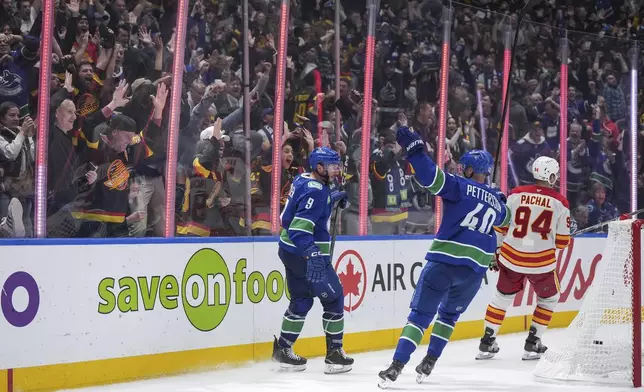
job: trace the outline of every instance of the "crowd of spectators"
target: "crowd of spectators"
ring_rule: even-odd
[[[484,148],[496,155],[502,109],[504,44],[519,23],[512,1],[486,0],[452,3],[448,102],[439,102],[444,2],[436,0],[381,0],[376,25],[370,146],[361,146],[367,15],[365,0],[342,1],[339,32],[334,23],[336,0],[291,0],[282,145],[273,146],[275,86],[281,0],[250,0],[250,29],[244,32],[240,0],[190,0],[184,59],[175,58],[177,0],[62,0],[55,5],[51,90],[44,93],[38,84],[41,53],[42,0],[3,0],[0,9],[0,237],[34,237],[35,154],[39,93],[51,96],[47,162],[47,236],[52,237],[94,237],[163,236],[165,228],[166,187],[175,187],[174,215],[176,236],[270,235],[271,171],[282,170],[281,199],[282,205],[295,175],[307,170],[307,154],[316,146],[327,145],[350,157],[345,179],[350,203],[340,218],[340,234],[358,235],[360,167],[369,165],[369,234],[433,234],[435,198],[417,183],[395,140],[396,127],[408,124],[423,136],[428,154],[436,158],[440,105],[447,104],[445,169],[455,173],[459,157],[469,149]],[[577,1],[573,7],[550,1],[540,2],[521,23],[509,95],[509,187],[530,183],[529,166],[539,155],[560,156],[559,131],[568,129],[568,194],[576,228],[580,229],[630,210],[630,101],[630,62],[636,41],[644,39],[638,2],[626,0]],[[176,183],[165,182],[173,61],[183,61],[184,68],[179,121]],[[244,135],[242,52],[244,39],[249,41],[250,52],[250,141]],[[560,67],[564,42],[569,47],[567,124],[560,124]],[[644,108],[638,98],[638,128],[644,133]],[[644,175],[638,155],[638,184],[644,194]],[[335,34],[340,34],[340,58],[335,59]],[[336,92],[335,63],[340,62],[341,78]],[[370,162],[361,162],[363,148],[369,148]],[[273,148],[280,148],[280,162],[273,162]],[[644,65],[642,44],[634,55]],[[341,113],[341,128],[336,128],[336,113]],[[250,146],[250,167],[247,163],[247,142]],[[245,222],[248,210],[253,223]]]

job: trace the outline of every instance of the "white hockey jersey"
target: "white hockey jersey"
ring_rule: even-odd
[[[538,274],[547,273],[555,269],[556,265],[555,250],[568,247],[570,239],[570,213],[568,200],[553,189],[536,185],[515,187],[508,196],[507,205],[511,212],[512,216],[509,226],[495,228],[497,235],[497,242],[500,247],[499,262],[512,271],[527,274]]]

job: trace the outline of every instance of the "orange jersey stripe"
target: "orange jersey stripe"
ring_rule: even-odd
[[[488,305],[487,310],[487,312],[490,312],[497,315],[504,317],[506,313],[506,311],[496,308],[490,305]]]
[[[494,230],[499,233],[503,235],[507,234],[509,227],[493,227]]]
[[[532,319],[532,321],[544,326],[548,326],[549,325],[549,321],[544,320],[539,318],[540,317],[533,316]]]
[[[570,237],[569,236],[566,238],[560,238],[559,234],[555,240],[555,244],[558,249],[562,249],[568,246],[570,241]]]
[[[375,162],[374,161],[371,165],[371,171],[373,172],[375,176],[378,180],[382,180],[386,178],[386,172],[385,174],[381,174],[377,171]]]
[[[535,308],[535,312],[537,310],[542,313],[542,314],[547,315],[551,317],[552,316],[554,312],[550,310],[544,308],[540,306],[538,306]]]
[[[552,249],[548,249],[544,251],[534,253],[526,252],[522,252],[514,248],[507,243],[503,243],[502,248],[518,257],[528,258],[533,259],[541,259],[545,257],[554,256],[556,250]]]
[[[495,324],[499,324],[499,325],[503,322],[504,318],[504,317],[487,313],[485,317],[486,320]]]
[[[555,283],[557,290],[558,293],[562,292],[561,291],[561,289],[559,279],[556,270],[552,272],[554,272],[554,277]]]
[[[556,262],[554,254],[548,258],[543,259],[539,259],[520,257],[504,251],[503,247],[501,251],[501,256],[509,262],[514,265],[522,267],[535,268],[540,267],[544,267],[552,264]]]
[[[538,308],[534,310],[533,317],[537,318],[546,322],[547,323],[549,323],[552,318],[552,315],[546,315],[539,311],[539,309]]]

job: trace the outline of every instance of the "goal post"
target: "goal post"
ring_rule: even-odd
[[[538,362],[535,371],[535,376],[544,379],[578,381],[595,383],[630,384],[635,387],[642,387],[642,304],[641,243],[644,220],[627,219],[608,223],[608,236],[595,279],[585,297],[579,313],[565,331],[561,344],[550,347]]]

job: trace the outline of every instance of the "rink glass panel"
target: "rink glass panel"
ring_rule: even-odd
[[[538,155],[550,155],[565,164],[567,196],[571,204],[572,215],[579,229],[590,225],[588,205],[593,198],[601,199],[602,189],[608,204],[599,220],[631,210],[633,190],[639,184],[631,182],[631,96],[630,57],[633,41],[570,31],[540,24],[537,16],[522,21],[509,91],[511,101],[508,113],[508,156],[500,156],[495,183],[500,186],[500,169],[504,166],[509,190],[524,182],[531,183],[530,164]],[[212,171],[216,173],[200,191],[188,187],[189,179],[195,176],[194,156],[181,154],[200,143],[200,132],[217,118],[209,113],[190,139],[184,131],[192,110],[184,103],[179,138],[176,187],[175,218],[177,236],[269,235],[270,198],[276,195],[281,198],[289,184],[283,180],[278,190],[260,183],[266,166],[283,171],[282,162],[258,162],[257,146],[252,137],[250,167],[247,162],[243,136],[240,144],[239,125],[229,131],[232,141],[226,142]],[[455,128],[463,130],[454,148],[448,141],[445,170],[456,172],[457,157],[469,148],[485,148],[496,157],[502,109],[504,48],[504,25],[517,26],[517,15],[491,12],[455,4],[450,47],[447,140]],[[374,73],[374,97],[378,102],[370,147],[354,144],[348,153],[359,159],[360,149],[367,148],[374,154],[385,139],[381,137],[400,111],[406,112],[411,126],[421,128],[415,122],[420,113],[427,111],[430,120],[428,145],[436,147],[438,78],[410,76],[403,65],[408,57],[437,73],[436,64],[440,64],[441,12],[439,8],[425,10],[431,17],[422,28],[415,23],[407,23],[415,43],[420,42],[407,56],[393,49],[384,28],[379,26],[376,38],[376,69]],[[127,216],[138,210],[146,217],[137,223],[116,227],[111,223],[80,219],[77,213],[96,193],[90,188],[79,206],[69,201],[61,204],[69,208],[59,215],[60,205],[48,209],[48,237],[117,237],[162,235],[166,184],[157,180],[141,184],[145,176],[127,179],[128,197],[142,202],[127,207]],[[373,211],[369,215],[369,234],[434,233],[434,197],[417,191],[409,170],[403,169],[407,198],[405,223],[380,222],[375,231]],[[25,236],[32,236],[34,185],[27,180],[27,186],[19,190],[18,200],[23,208]],[[526,154],[518,144],[526,135],[534,121],[538,121],[550,151],[541,153],[537,146]],[[350,208],[341,214],[340,234],[347,235],[357,234],[358,211]],[[567,42],[569,55],[566,102],[561,102],[562,42]],[[48,197],[58,182],[68,183],[64,171],[49,165]],[[390,60],[402,73],[402,85],[382,83]],[[90,99],[81,97],[75,110],[79,117],[97,105]],[[360,188],[356,179],[348,181],[347,190],[356,205]],[[4,190],[0,206],[3,216],[13,197],[14,190]],[[600,105],[600,132],[593,133],[594,105]],[[206,93],[203,87],[193,86],[188,77],[183,82],[192,94]],[[361,90],[363,85],[361,73],[356,70],[351,86]],[[368,194],[372,203],[379,197],[370,178]],[[561,148],[560,138],[562,130],[567,130],[569,147]],[[52,75],[52,87],[63,85],[64,78]],[[193,47],[188,37],[186,58],[191,58]],[[166,161],[162,158],[154,164],[163,172]],[[256,112],[251,118],[251,129],[258,128]],[[565,107],[567,124],[561,125],[561,112]],[[251,211],[251,222],[244,222],[247,209]],[[170,61],[166,61],[161,72],[168,73]],[[560,106],[559,111],[547,102],[549,98]],[[414,107],[409,104],[411,96],[419,103]],[[273,83],[269,83],[268,93],[274,93]],[[612,120],[604,126],[605,114]],[[249,192],[251,196],[250,206],[245,197]],[[251,176],[249,189],[245,176]],[[607,93],[612,98],[606,107]],[[158,155],[165,156],[163,146]],[[371,153],[370,168],[375,158]]]

